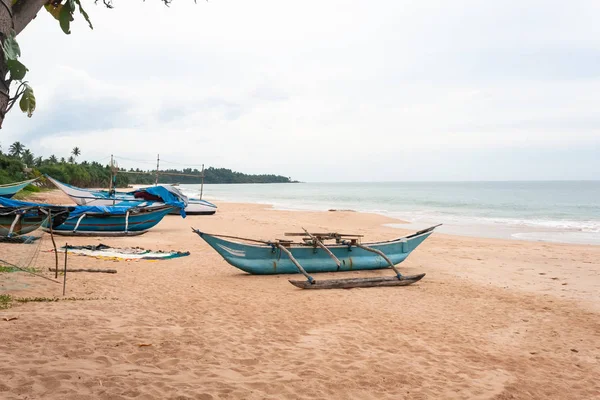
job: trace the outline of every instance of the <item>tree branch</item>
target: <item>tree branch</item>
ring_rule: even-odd
[[[44,5],[44,4],[48,3],[48,0],[20,0],[14,5],[12,10],[13,12],[14,28],[17,35],[35,18],[37,14]]]

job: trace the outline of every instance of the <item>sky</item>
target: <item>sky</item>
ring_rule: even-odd
[[[67,157],[74,146],[81,148],[81,159],[107,162],[113,153],[121,167],[155,168],[158,153],[164,167],[218,166],[248,173],[275,173],[303,181],[572,180],[600,179],[600,1],[506,0],[499,2],[467,0],[381,0],[376,2],[249,0],[174,1],[168,8],[159,0],[115,0],[111,11],[90,1],[83,2],[95,28],[91,31],[78,13],[69,36],[61,32],[58,22],[43,10],[17,38],[22,50],[21,61],[30,69],[27,78],[35,91],[38,106],[32,119],[13,108],[0,131],[2,149],[19,139],[37,155]]]

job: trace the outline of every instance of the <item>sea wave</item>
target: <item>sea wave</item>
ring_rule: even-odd
[[[460,215],[453,215],[446,212],[442,213],[434,212],[418,211],[420,212],[397,212],[385,213],[391,216],[411,222],[432,222],[449,223],[463,225],[502,225],[516,227],[524,227],[541,228],[547,230],[553,230],[594,233],[600,233],[600,220],[583,220],[561,219],[525,218],[484,217],[476,217]]]
[[[559,241],[562,233],[566,243],[577,237],[594,243],[600,236],[600,206],[596,200],[600,194],[600,187],[597,182],[503,183],[420,183],[416,184],[396,183],[377,184],[373,183],[356,184],[240,185],[209,185],[204,187],[204,195],[212,201],[224,201],[268,204],[279,210],[314,211],[326,211],[332,209],[340,209],[380,214],[408,222],[417,228],[442,223],[442,231],[462,232],[472,236],[489,235],[524,239],[544,236],[545,232],[551,241]],[[180,189],[189,196],[198,197],[200,186],[181,185]]]

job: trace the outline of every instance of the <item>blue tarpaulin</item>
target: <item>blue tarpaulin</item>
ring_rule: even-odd
[[[185,208],[188,204],[188,198],[178,189],[171,186],[153,186],[129,192],[119,192],[97,191],[79,188],[58,181],[50,176],[46,175],[57,186],[71,197],[76,197],[81,198],[81,195],[77,193],[70,193],[69,188],[75,191],[88,193],[90,196],[82,196],[87,200],[92,201],[99,199],[113,200],[119,205],[134,206],[133,202],[138,202],[137,206],[143,203],[163,203],[180,209],[181,216],[185,218]]]
[[[4,207],[23,208],[33,208],[37,207],[42,208],[50,208],[54,209],[59,208],[63,208],[69,211],[69,217],[74,218],[84,214],[102,214],[125,215],[133,206],[60,206],[40,203],[36,203],[0,198],[0,206]]]
[[[0,198],[0,206],[5,207],[19,208],[34,207],[49,208],[62,207],[60,206],[47,204],[27,202],[5,198]]]
[[[153,186],[141,189],[128,193],[138,198],[148,198],[143,194],[146,193],[160,199],[161,202],[179,208],[181,216],[185,219],[186,215],[184,210],[188,203],[188,198],[176,188],[169,186]]]

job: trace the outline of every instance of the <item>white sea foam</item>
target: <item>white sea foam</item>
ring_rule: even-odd
[[[525,240],[540,240],[598,244],[600,237],[600,182],[502,182],[406,183],[303,184],[204,185],[204,197],[210,200],[269,204],[276,209],[293,211],[344,209],[381,214],[409,222],[412,229],[443,223],[440,231],[456,234],[510,238]],[[181,185],[180,189],[189,196],[198,197],[200,189],[199,185]]]

